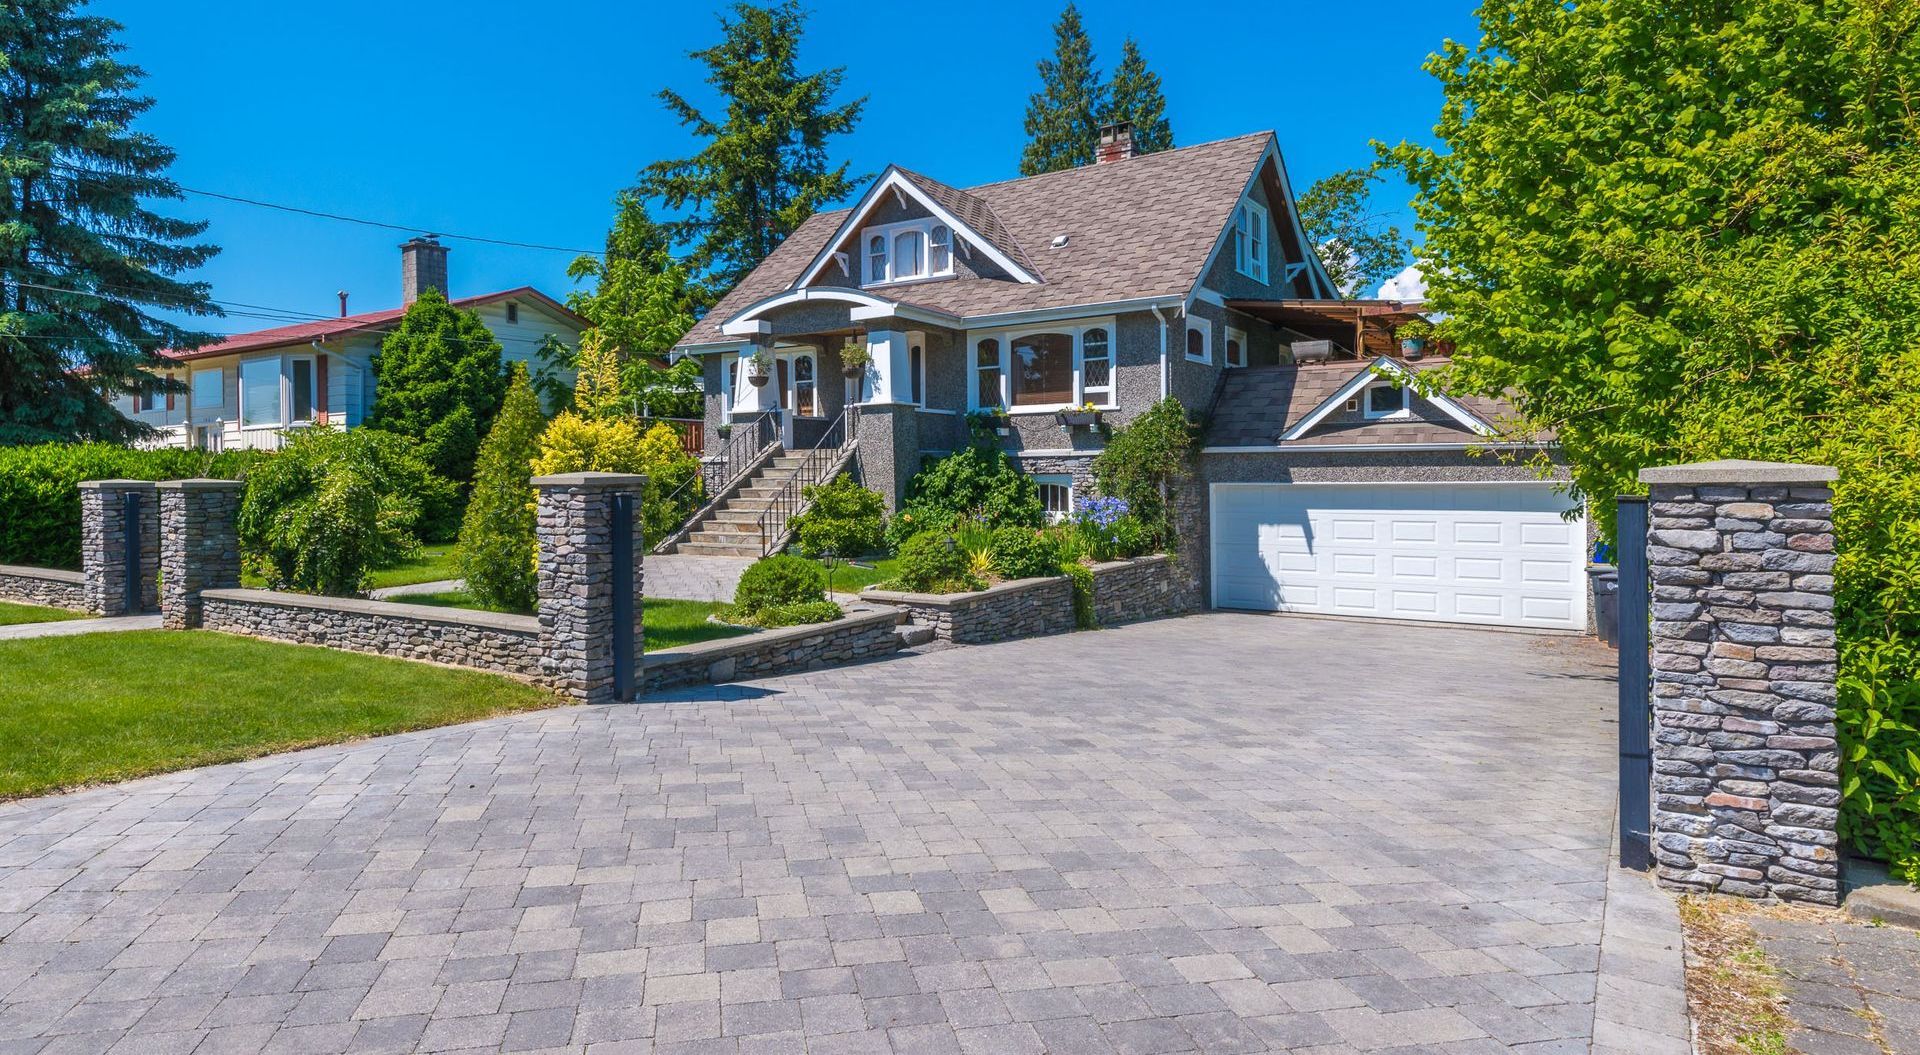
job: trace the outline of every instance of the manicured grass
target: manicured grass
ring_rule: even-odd
[[[49,622],[86,618],[85,613],[62,609],[0,601],[0,626]]]
[[[10,798],[361,738],[468,721],[498,714],[560,705],[556,696],[506,678],[403,661],[204,632],[144,631],[0,642],[0,773],[0,798]]]
[[[658,598],[646,598],[643,607],[646,650],[658,651],[692,643],[739,635],[751,631],[709,623],[707,617],[728,606],[716,603]],[[394,599],[399,603],[424,604],[445,607],[486,609],[466,591],[449,591],[435,594],[411,595]]]
[[[460,578],[453,564],[454,543],[424,544],[416,557],[389,568],[375,570],[369,573],[369,589],[375,589]],[[265,577],[249,572],[242,575],[242,585],[249,588],[266,588]]]
[[[878,560],[865,560],[861,562],[874,567],[860,567],[844,561],[839,562],[832,571],[831,582],[832,589],[839,592],[852,593],[875,583],[895,578],[898,574],[898,558],[887,558]]]

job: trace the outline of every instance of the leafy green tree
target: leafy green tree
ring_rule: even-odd
[[[1348,298],[1368,296],[1381,282],[1404,268],[1412,242],[1372,207],[1372,192],[1381,178],[1372,167],[1342,170],[1315,182],[1296,199],[1300,220],[1310,240],[1319,248],[1320,257],[1336,287]]]
[[[459,535],[454,562],[470,593],[488,607],[512,611],[532,611],[536,601],[535,550],[535,501],[531,485],[533,460],[540,454],[539,438],[546,425],[536,390],[524,365],[516,362],[502,408],[478,454],[474,481]]]
[[[848,177],[848,162],[829,162],[829,139],[852,131],[864,105],[864,97],[837,106],[833,100],[844,78],[844,66],[801,75],[797,62],[807,14],[795,0],[761,6],[738,0],[720,20],[722,42],[690,54],[708,69],[707,81],[724,101],[724,116],[709,116],[676,90],[662,89],[660,99],[705,145],[691,158],[656,162],[643,170],[638,193],[685,217],[660,225],[670,244],[690,246],[689,267],[716,295],[730,289],[818,208],[847,196],[857,180]]]
[[[1126,122],[1130,125],[1135,154],[1145,154],[1172,149],[1176,144],[1166,113],[1166,104],[1160,76],[1148,68],[1135,39],[1130,36],[1124,41],[1122,56],[1107,87],[1108,99],[1102,123]]]
[[[693,358],[683,358],[663,368],[648,360],[631,360],[623,366],[623,385],[643,414],[655,417],[698,418],[703,416],[703,376],[701,364]]]
[[[567,377],[575,368],[576,352],[565,345],[557,335],[549,333],[542,336],[531,357],[530,382],[539,399],[543,412],[555,413],[572,401],[573,387]]]
[[[1042,87],[1029,98],[1024,125],[1028,140],[1021,157],[1020,170],[1023,177],[1073,168],[1093,162],[1100,114],[1107,113],[1107,91],[1094,64],[1093,50],[1076,5],[1070,0],[1054,27],[1055,53],[1037,64]]]
[[[1173,515],[1177,489],[1190,477],[1197,431],[1179,400],[1171,395],[1111,434],[1107,444],[1091,465],[1101,494],[1126,500],[1131,515],[1145,525],[1154,543],[1171,549],[1175,541]]]
[[[191,316],[219,315],[205,284],[173,277],[208,262],[219,248],[189,241],[205,233],[206,223],[167,218],[147,203],[181,198],[179,187],[165,175],[175,153],[135,124],[154,102],[137,91],[143,70],[119,60],[118,22],[79,13],[80,0],[19,0],[0,6],[0,444],[69,439],[130,440],[151,430],[118,414],[110,401],[118,394],[165,388],[149,371],[165,364],[157,349],[196,347],[213,338],[151,314],[150,309]]]
[[[461,484],[471,479],[479,442],[491,427],[506,390],[507,378],[498,342],[476,314],[451,306],[440,290],[425,289],[371,359],[378,392],[366,425],[412,439],[434,472]]]
[[[1920,881],[1920,516],[1920,208],[1920,6],[1862,0],[1623,0],[1565,5],[1553,0],[1487,0],[1477,45],[1450,43],[1427,64],[1445,93],[1435,147],[1404,144],[1389,153],[1415,183],[1431,304],[1447,315],[1438,332],[1461,350],[1445,383],[1461,393],[1514,393],[1523,431],[1552,429],[1581,493],[1612,534],[1613,494],[1638,492],[1641,467],[1727,457],[1817,462],[1840,468],[1834,501],[1839,562],[1835,572],[1843,838]]]
[[[581,255],[569,265],[568,275],[577,281],[592,281],[592,291],[578,290],[568,296],[569,307],[589,320],[625,360],[663,356],[711,303],[710,293],[692,278],[688,267],[674,259],[665,232],[650,219],[643,196],[629,189],[617,195],[615,222],[607,237],[604,256]]]

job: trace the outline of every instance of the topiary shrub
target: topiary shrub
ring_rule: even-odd
[[[1039,530],[1014,526],[1004,526],[994,531],[991,538],[991,554],[994,567],[1001,576],[1008,579],[1020,579],[1056,575],[1061,561],[1061,555],[1048,537]]]
[[[369,570],[399,562],[418,548],[416,530],[426,501],[445,500],[453,486],[430,471],[412,442],[375,429],[338,430],[320,426],[293,433],[279,453],[252,469],[237,521],[243,554],[274,588],[343,596],[359,593]]]
[[[829,551],[841,557],[855,558],[879,551],[885,546],[887,521],[883,498],[848,475],[842,475],[827,484],[807,487],[804,492],[812,506],[792,521],[795,549],[804,556],[817,557]]]
[[[962,520],[977,519],[992,527],[1011,525],[1038,528],[1045,522],[1045,512],[1033,480],[1021,472],[1000,449],[983,445],[971,445],[944,457],[930,461],[912,478],[901,510],[888,525],[888,540],[896,547],[920,533],[947,531]]]
[[[77,485],[82,481],[106,479],[160,480],[195,478],[241,479],[251,467],[273,456],[264,451],[238,450],[217,454],[185,449],[137,450],[106,443],[46,443],[0,448],[0,563],[71,569],[80,568],[81,504]]]
[[[843,613],[839,605],[829,600],[822,600],[770,606],[762,609],[753,616],[750,624],[769,629],[789,626],[814,624],[828,622],[840,618]]]
[[[743,572],[735,593],[734,606],[742,614],[753,614],[770,607],[825,600],[826,579],[824,570],[817,564],[792,555],[778,554],[757,561]]]
[[[970,570],[967,552],[944,533],[930,532],[914,536],[901,547],[899,555],[899,575],[891,585],[904,591],[924,593],[955,593],[981,589],[986,584]]]
[[[539,438],[546,425],[539,399],[524,364],[516,363],[505,403],[479,453],[471,493],[459,535],[454,563],[469,592],[489,608],[513,611],[531,611],[536,605],[535,549],[535,499],[531,486],[532,462],[539,452]]]
[[[476,313],[452,306],[438,289],[423,290],[370,360],[379,393],[364,425],[408,438],[433,471],[462,485],[471,479],[480,442],[491,428],[509,381],[498,342]]]

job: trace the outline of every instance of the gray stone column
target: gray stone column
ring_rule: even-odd
[[[170,629],[187,629],[201,626],[201,590],[233,588],[240,586],[241,562],[236,520],[244,489],[243,482],[211,479],[163,481],[157,485],[160,522],[161,609],[163,626]]]
[[[644,544],[640,503],[645,476],[587,472],[533,478],[537,496],[538,611],[543,678],[555,690],[589,704],[614,701],[614,583],[612,579],[612,498],[617,494],[631,494],[635,503],[632,529],[635,683],[641,685],[644,638],[642,609]]]
[[[1840,798],[1835,721],[1837,656],[1834,633],[1832,491],[1836,470],[1819,466],[1731,461],[1643,470],[1639,478],[1650,486],[1648,557],[1653,586],[1651,660],[1653,675],[1654,851],[1659,879],[1669,887],[1831,904],[1838,903],[1837,821]]]
[[[129,480],[104,480],[80,482],[82,514],[82,566],[87,610],[99,616],[138,614],[126,610],[124,548],[129,530],[139,538],[140,611],[150,611],[158,607],[157,574],[158,564],[159,518],[153,482]],[[140,495],[139,524],[129,525],[126,521],[124,501],[128,492]]]
[[[897,512],[911,479],[919,471],[920,451],[917,408],[910,404],[894,403],[877,403],[859,405],[856,442],[856,457],[862,483],[883,496],[889,514]]]

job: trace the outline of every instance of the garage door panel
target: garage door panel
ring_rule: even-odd
[[[1215,486],[1214,552],[1216,602],[1219,606],[1507,625],[1583,628],[1585,619],[1584,523],[1561,519],[1570,502],[1547,485],[1273,484]]]

